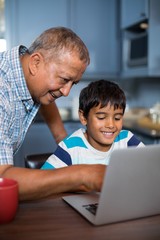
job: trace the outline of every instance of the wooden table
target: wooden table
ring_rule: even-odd
[[[55,240],[59,239],[72,240],[101,240],[106,239],[115,240],[160,240],[160,215],[155,216],[136,220],[101,226],[96,227],[91,224],[73,209],[69,206],[62,200],[60,196],[42,200],[20,203],[19,208],[17,214],[15,218],[11,223],[7,224],[0,225],[0,240],[51,240],[49,239]]]

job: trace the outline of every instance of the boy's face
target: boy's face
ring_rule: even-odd
[[[84,118],[83,113],[80,113],[80,119],[83,125],[86,125],[87,129],[86,133],[85,135],[89,143],[96,149],[100,151],[108,151],[112,145],[112,144],[119,133],[121,131],[123,122],[123,109],[117,108],[119,109],[114,110],[114,106],[110,106],[110,104],[105,107],[101,108],[100,109],[100,105],[96,107],[93,107],[90,111],[87,119]]]

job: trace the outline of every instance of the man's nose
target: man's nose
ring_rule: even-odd
[[[60,91],[63,96],[68,96],[70,92],[72,86],[72,82],[70,82],[64,85],[64,86],[60,88]]]

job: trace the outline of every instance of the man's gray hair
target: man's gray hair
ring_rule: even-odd
[[[54,27],[56,28],[51,28],[45,31],[38,37],[35,40],[31,45],[28,50],[28,53],[31,54],[35,52],[39,52],[43,55],[46,60],[51,60],[56,58],[60,58],[64,54],[68,52],[69,53],[75,53],[79,55],[79,59],[84,62],[88,65],[90,63],[90,59],[88,50],[86,46],[79,36],[74,32],[71,29],[63,27]]]

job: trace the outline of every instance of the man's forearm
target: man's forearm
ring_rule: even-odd
[[[49,105],[45,105],[41,106],[41,107],[40,111],[43,116],[44,119],[48,125],[56,142],[57,143],[58,143],[67,136],[67,133],[64,127],[64,125],[61,118],[60,114],[55,102]]]
[[[83,190],[100,190],[102,184],[105,167],[102,165],[75,165],[73,166],[58,169],[50,170],[29,169],[23,168],[13,167],[9,167],[1,174],[3,177],[12,178],[18,182],[19,186],[19,200],[32,200],[37,199],[44,198],[51,195],[65,192]]]
[[[30,200],[43,198],[49,196],[53,194],[57,194],[63,192],[72,190],[76,190],[81,185],[73,171],[69,168],[64,170],[65,169],[48,170],[30,169],[14,167],[10,167],[12,168],[8,168],[8,170],[4,172],[3,177],[15,179],[18,183],[19,187],[19,199],[22,200]]]

